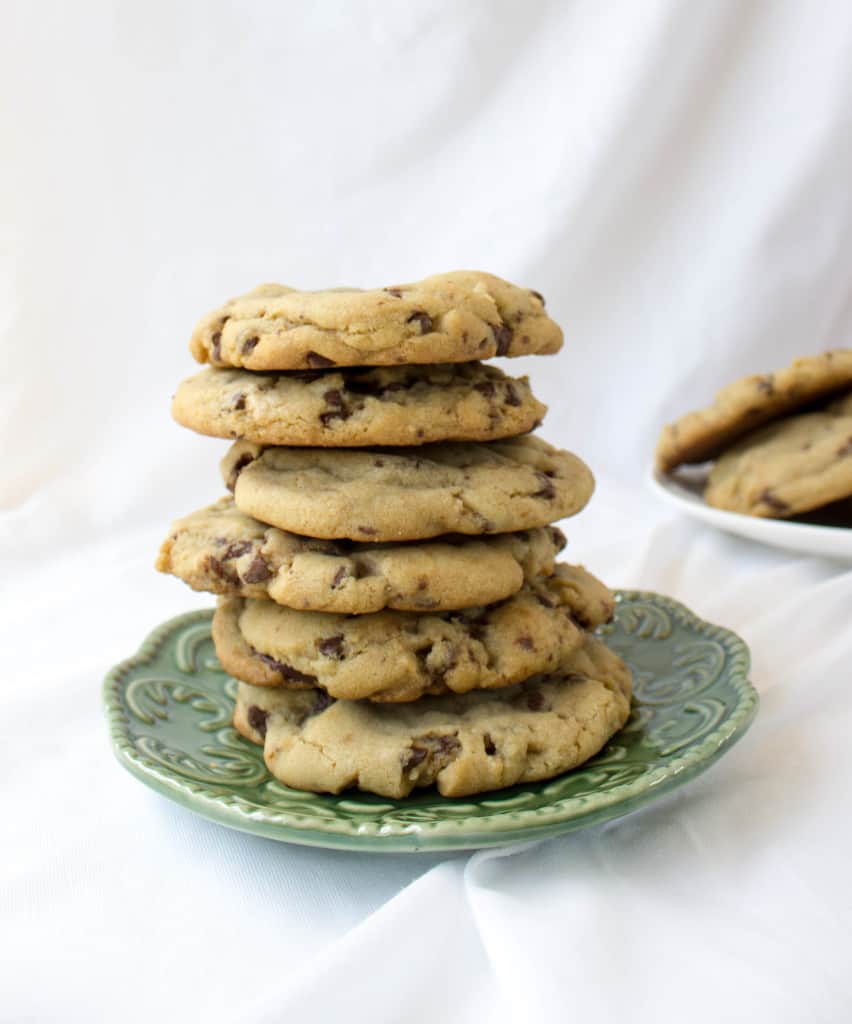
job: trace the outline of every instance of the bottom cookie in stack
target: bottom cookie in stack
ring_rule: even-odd
[[[596,637],[586,633],[581,646],[565,657],[555,671],[503,688],[424,698],[405,704],[376,703],[364,700],[334,700],[323,690],[239,685],[233,724],[243,736],[264,747],[264,759],[271,773],[286,786],[309,791],[338,793],[351,787],[391,798],[406,797],[413,789],[434,784],[443,796],[460,797],[554,777],[587,761],[626,723],[630,711],[631,677],[628,667]]]

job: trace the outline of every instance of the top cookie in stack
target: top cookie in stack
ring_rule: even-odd
[[[301,292],[278,285],[263,286],[201,319],[190,346],[197,360],[214,365],[180,385],[172,405],[175,419],[194,430],[235,441],[221,463],[223,480],[234,494],[175,523],[156,564],[197,588],[222,595],[213,627],[221,663],[242,682],[235,723],[248,738],[265,744],[266,764],[286,784],[335,791],[353,784],[394,797],[434,781],[449,796],[557,773],[595,752],[628,715],[629,686],[616,658],[599,656],[588,633],[613,613],[610,592],[582,568],[555,563],[565,539],[551,524],[584,508],[594,487],[593,475],[578,457],[529,434],[546,412],[524,378],[513,378],[479,359],[559,351],[563,333],[546,314],[542,295],[482,273],[457,272],[372,291]],[[568,742],[555,715],[544,730],[526,725],[508,688],[533,681],[566,696],[584,740]],[[387,710],[364,717],[355,757],[333,723],[353,720],[340,706],[367,700]],[[489,719],[491,706],[475,693],[495,689],[501,740],[475,741],[457,723]],[[317,729],[348,769],[330,773],[317,763]],[[422,705],[428,695],[478,702],[470,720],[463,705]],[[531,737],[543,732],[553,756],[544,756]],[[428,741],[409,735],[421,716]],[[260,700],[257,688],[271,687],[278,697]],[[389,753],[382,744],[392,732],[396,746]],[[367,762],[383,749],[381,766]],[[579,680],[592,689],[581,700]]]
[[[455,272],[433,276],[421,282],[371,290],[346,289],[306,292],[275,284],[263,285],[244,296],[232,300],[200,321],[190,341],[191,352],[199,362],[264,371],[327,368],[338,366],[377,366],[468,362],[492,357],[555,353],[562,347],[562,330],[545,313],[543,296],[481,272]]]

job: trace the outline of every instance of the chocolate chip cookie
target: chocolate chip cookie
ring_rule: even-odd
[[[411,611],[456,609],[497,602],[518,591],[526,579],[553,572],[555,557],[566,541],[557,527],[546,527],[482,539],[456,536],[423,543],[390,545],[310,539],[267,526],[237,510],[231,498],[225,498],[174,523],[155,564],[160,571],[175,574],[196,590],[253,598],[268,598],[292,608],[360,615],[388,608]]]
[[[330,699],[323,690],[298,691],[239,685],[233,725],[248,739],[264,746],[264,758],[271,773],[286,785],[303,790],[338,793],[351,787],[393,798],[405,797],[416,788],[435,784],[442,795],[454,798],[554,777],[587,761],[625,724],[630,714],[631,680],[629,668],[599,640],[587,635],[582,645],[564,659],[553,672],[501,690],[424,698],[414,704],[392,705]]]
[[[234,491],[237,508],[259,520],[302,535],[331,539],[390,541],[423,539],[447,533],[480,534],[511,532],[542,526],[581,511],[595,488],[592,473],[576,455],[554,448],[535,436],[487,443],[447,443],[407,449],[303,449],[291,447],[263,447],[247,442],[236,442],[221,462],[225,484]]]
[[[355,368],[339,371],[307,371],[272,374],[230,369],[207,369],[181,383],[171,406],[176,421],[202,434],[274,445],[341,447],[381,445],[414,445],[439,441],[485,441],[520,435],[532,429],[543,417],[547,408],[533,397],[527,378],[511,378],[498,369],[478,363],[452,365]]]
[[[420,282],[370,290],[344,289],[301,291],[278,284],[266,284],[206,315],[197,326],[190,341],[191,352],[199,362],[258,370],[322,369],[338,366],[453,363],[505,356],[553,353],[562,348],[562,330],[546,314],[542,295],[482,272],[460,271],[432,276]]]
[[[415,700],[423,695],[507,686],[540,672],[552,671],[583,642],[584,631],[610,620],[614,607],[612,595],[602,583],[579,566],[559,565],[552,576],[536,578],[507,600],[490,606],[443,613],[384,611],[365,615],[349,616],[291,610],[269,601],[221,597],[213,622],[213,636],[218,656],[225,670],[238,679],[260,686],[317,687],[337,698],[403,702]]]
[[[852,398],[832,405],[827,411],[807,413],[774,422],[749,435],[719,457],[710,473],[705,491],[705,500],[715,507],[761,517],[784,518],[852,496]]]
[[[798,359],[788,367],[774,373],[752,376],[735,382],[719,391],[713,404],[707,408],[690,413],[664,428],[657,444],[656,459],[658,470],[668,471],[683,463],[699,463],[714,457],[739,438],[760,426],[832,395],[852,388],[852,349],[840,349]]]

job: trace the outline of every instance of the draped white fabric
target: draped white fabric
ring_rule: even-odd
[[[844,752],[852,727],[852,573],[847,565],[780,553],[680,520],[649,497],[642,483],[659,425],[739,374],[778,367],[795,355],[852,343],[852,5],[837,2],[532,2],[118,3],[9,2],[0,34],[0,235],[2,646],[5,660],[0,777],[4,837],[0,851],[0,1019],[12,1021],[295,1020],[612,1021],[835,1021],[850,1017],[849,761]],[[567,335],[559,357],[515,361],[550,407],[542,435],[583,455],[599,477],[588,511],[566,524],[570,555],[615,585],[661,590],[741,634],[751,646],[762,710],[745,740],[694,784],[626,819],[525,848],[475,854],[370,856],[286,846],[213,826],[146,790],[114,762],[100,708],[100,678],[162,619],[211,600],[153,572],[153,554],[171,519],[220,495],[216,463],[225,446],[173,425],[167,403],[177,381],[194,370],[185,343],[196,316],[224,298],[270,278],[301,286],[390,284],[457,267],[482,267],[541,290]]]

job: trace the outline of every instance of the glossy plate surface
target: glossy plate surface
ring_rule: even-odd
[[[694,467],[683,467],[674,474],[662,474],[653,470],[648,479],[650,487],[658,497],[687,515],[734,534],[776,547],[801,553],[852,561],[852,501],[842,502],[791,520],[773,520],[713,508],[705,502],[702,495],[707,471]]]
[[[618,592],[615,620],[599,631],[632,668],[635,689],[634,708],[629,722],[591,762],[556,779],[469,798],[446,799],[431,788],[397,801],[351,791],[334,797],[291,790],[269,777],[259,748],[241,738],[229,724],[236,684],[219,666],[210,636],[211,611],[191,612],[163,624],[150,635],[136,655],[115,667],[104,682],[104,701],[114,747],[121,764],[150,787],[190,809],[221,824],[280,840],[325,847],[392,852],[477,848],[541,838],[618,817],[650,802],[705,770],[743,734],[757,710],[758,696],[748,681],[749,655],[745,644],[732,632],[703,622],[674,600],[648,592]]]

